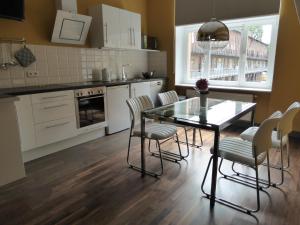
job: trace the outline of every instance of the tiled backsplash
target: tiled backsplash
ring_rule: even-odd
[[[106,50],[87,48],[64,47],[37,45],[28,45],[28,46],[36,57],[37,61],[28,67],[24,68],[20,66],[11,67],[6,70],[0,70],[0,88],[38,85],[55,84],[77,82],[101,79],[101,70],[106,67],[111,73],[112,79],[116,79],[121,78],[122,64],[130,64],[130,66],[125,68],[129,78],[133,78],[137,76],[141,76],[142,72],[155,70],[158,75],[167,75],[167,61],[165,52],[158,52]],[[0,64],[3,62],[8,60],[9,56],[8,52],[9,46],[7,45],[1,45]],[[38,72],[38,77],[28,77],[27,72]],[[12,51],[14,52],[22,46],[19,45],[12,45]]]

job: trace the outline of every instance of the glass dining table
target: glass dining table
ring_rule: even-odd
[[[168,105],[148,110],[141,112],[141,165],[141,172],[142,176],[149,175],[156,176],[156,174],[146,170],[145,149],[145,136],[143,135],[145,131],[146,118],[154,119],[162,121],[166,121],[195,128],[199,128],[212,131],[214,132],[213,159],[211,186],[210,196],[205,196],[210,199],[210,206],[214,208],[215,202],[215,197],[217,177],[218,157],[217,153],[221,131],[245,115],[252,112],[251,117],[251,123],[253,124],[256,103],[217,99],[207,98],[206,104],[200,104],[200,97],[195,97]]]

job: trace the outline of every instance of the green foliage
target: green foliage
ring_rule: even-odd
[[[248,27],[249,35],[251,37],[255,39],[260,41],[262,40],[263,32],[262,26],[256,25],[252,25]]]

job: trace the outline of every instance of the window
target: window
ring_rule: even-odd
[[[274,65],[277,39],[278,23],[279,17],[277,16],[258,17],[249,19],[243,19],[227,21],[223,21],[228,27],[230,31],[230,37],[229,44],[222,50],[210,52],[200,48],[196,40],[197,32],[201,24],[185,26],[180,26],[176,27],[176,85],[189,84],[194,84],[200,78],[204,78],[208,79],[211,86],[227,86],[237,88],[242,88],[265,89],[271,90],[274,70]]]

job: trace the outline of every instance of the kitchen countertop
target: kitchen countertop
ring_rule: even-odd
[[[132,79],[125,81],[116,80],[114,81],[108,82],[98,81],[78,82],[74,83],[58,84],[44,85],[34,86],[20,87],[10,88],[6,88],[0,89],[0,98],[7,98],[7,97],[23,95],[33,94],[49,92],[61,91],[68,90],[72,90],[95,87],[106,86],[106,87],[113,86],[123,85],[132,83],[147,82],[160,80],[164,80],[167,78],[163,78],[141,79]]]

